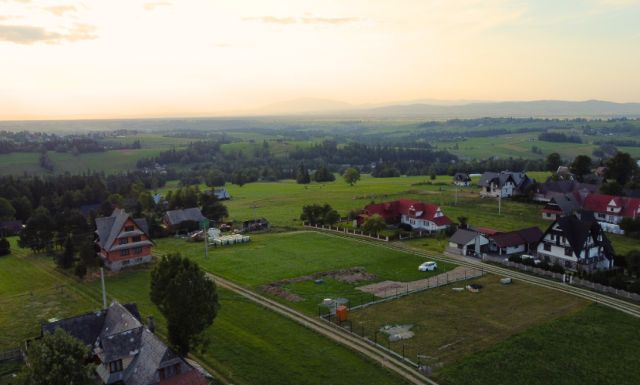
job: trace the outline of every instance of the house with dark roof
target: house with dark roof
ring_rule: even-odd
[[[358,217],[357,222],[359,226],[369,217],[378,214],[384,219],[386,223],[396,225],[402,224],[409,225],[413,230],[433,232],[445,230],[453,223],[443,212],[439,206],[414,200],[401,199],[399,200],[377,204],[371,204],[366,206]]]
[[[573,180],[554,180],[550,178],[544,183],[537,183],[533,199],[535,201],[546,203],[559,194],[580,194],[580,197],[585,197],[590,194],[598,192],[599,187],[595,184],[583,183]]]
[[[614,251],[605,233],[598,222],[592,216],[586,215],[577,216],[576,214],[562,217],[554,221],[546,231],[537,247],[537,256],[542,257],[548,257],[552,263],[557,262],[563,265],[566,269],[574,271],[590,271],[612,268]]]
[[[96,218],[96,232],[98,236],[97,244],[100,246],[99,256],[103,259],[106,267],[113,271],[118,271],[124,267],[150,262],[152,258],[152,242],[149,235],[147,220],[143,218],[133,218],[122,209],[115,209],[111,216]]]
[[[56,329],[62,329],[85,344],[90,349],[91,361],[96,363],[95,374],[100,383],[107,385],[205,385],[209,383],[204,375],[185,360],[171,351],[154,333],[153,325],[143,326],[136,304],[122,305],[114,301],[108,308],[69,318],[43,324],[41,328],[41,337],[48,333],[54,333]]]
[[[172,210],[166,212],[163,218],[163,223],[168,232],[172,232],[184,229],[193,230],[199,228],[199,224],[202,220],[206,219],[198,207],[184,209]]]
[[[465,173],[456,173],[453,178],[453,184],[458,186],[465,187],[470,185],[471,179],[469,175]]]
[[[519,172],[501,171],[500,173],[492,172],[486,172],[480,177],[479,186],[481,187],[480,196],[483,197],[498,197],[507,198],[513,196],[520,195],[524,193],[528,186],[536,182],[527,176],[524,172]]]
[[[489,237],[490,241],[488,249],[490,253],[501,255],[509,255],[520,254],[535,250],[538,242],[542,239],[543,233],[538,227],[530,227],[528,228],[507,232],[497,233]]]
[[[581,210],[582,206],[580,201],[577,197],[581,196],[578,194],[562,194],[558,193],[553,195],[549,201],[542,210],[542,218],[546,220],[555,220],[562,216],[565,216],[573,214]]]
[[[468,229],[459,229],[450,237],[446,251],[450,253],[466,256],[480,256],[484,251],[486,253],[489,242],[488,238],[483,233]]]
[[[215,188],[212,190],[210,190],[210,194],[212,194],[219,200],[227,200],[231,199],[231,196],[226,188]]]
[[[6,221],[0,221],[0,236],[10,236],[19,234],[23,227],[23,223],[18,220],[10,220]]]

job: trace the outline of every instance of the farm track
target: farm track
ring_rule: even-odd
[[[386,368],[394,372],[410,383],[415,384],[426,384],[437,385],[437,383],[422,375],[415,370],[412,366],[400,361],[395,357],[375,347],[374,345],[363,340],[338,327],[333,326],[323,321],[303,314],[286,306],[256,293],[232,282],[210,273],[208,274],[215,279],[217,284],[238,294],[266,308],[292,320],[315,332],[349,348],[367,357],[373,361],[380,363]]]
[[[576,296],[620,311],[635,317],[640,318],[640,305],[635,304],[627,301],[589,290],[554,281],[501,267],[477,261],[477,262],[464,259],[446,256],[424,251],[420,251],[407,247],[370,240],[360,238],[319,229],[312,229],[312,231],[334,237],[348,239],[365,244],[425,257],[439,261],[480,269],[486,272],[509,277],[529,283]]]

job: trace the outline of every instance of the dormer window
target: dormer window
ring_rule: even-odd
[[[134,231],[134,226],[132,225],[127,225],[129,226],[125,226],[124,229],[125,232],[130,232]]]
[[[122,360],[120,359],[118,360],[117,360],[109,362],[109,371],[110,373],[114,373],[119,372],[123,370]]]

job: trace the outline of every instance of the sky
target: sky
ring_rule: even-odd
[[[449,100],[581,100],[596,99],[623,102],[640,102],[640,0],[278,0],[162,0],[156,1],[142,0],[0,0],[0,120],[192,116],[212,116],[249,113],[276,102],[301,98],[314,98],[336,100],[356,105],[428,99]]]

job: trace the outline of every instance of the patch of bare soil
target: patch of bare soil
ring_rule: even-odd
[[[317,272],[312,274],[291,278],[281,280],[273,282],[260,286],[259,290],[271,295],[280,297],[292,302],[298,302],[304,300],[304,298],[294,293],[288,291],[283,287],[289,284],[322,279],[335,279],[336,281],[348,283],[356,283],[364,281],[370,281],[378,278],[373,274],[368,272],[362,267],[351,268],[325,272]]]

